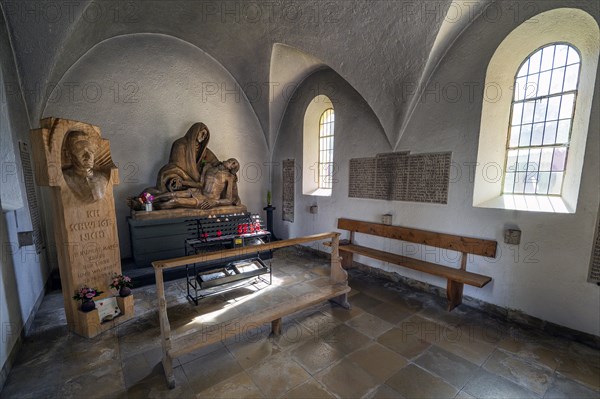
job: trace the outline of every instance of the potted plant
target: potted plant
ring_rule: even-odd
[[[112,277],[112,281],[109,287],[119,291],[119,296],[124,297],[131,295],[131,289],[133,285],[130,277],[120,274],[114,274]]]
[[[87,286],[82,286],[73,297],[74,300],[82,301],[81,310],[84,312],[88,312],[95,309],[95,303],[92,298],[99,296],[104,292],[98,290],[94,288],[91,288]]]

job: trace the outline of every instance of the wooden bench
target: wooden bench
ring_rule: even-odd
[[[466,267],[468,254],[490,257],[496,257],[497,242],[492,240],[479,239],[397,226],[339,218],[338,223],[338,229],[350,231],[350,239],[348,244],[339,246],[339,251],[342,257],[342,267],[347,268],[352,266],[354,254],[361,255],[433,275],[446,278],[447,283],[448,312],[462,303],[463,290],[464,284],[482,288],[491,281],[491,277],[466,271]],[[459,269],[421,260],[354,244],[354,233],[360,233],[388,238],[445,249],[461,252],[461,265]]]
[[[316,235],[277,241],[255,246],[243,247],[153,262],[155,272],[163,354],[162,363],[169,388],[175,388],[175,380],[173,366],[173,359],[206,346],[226,339],[241,332],[270,322],[272,326],[272,334],[277,336],[281,334],[282,317],[328,300],[335,302],[346,308],[350,308],[346,297],[350,289],[347,283],[347,274],[341,265],[341,258],[338,251],[339,245],[339,233],[325,233]],[[163,274],[164,270],[189,264],[206,262],[281,248],[305,243],[328,240],[328,246],[332,248],[331,256],[330,284],[320,287],[315,287],[313,291],[273,305],[259,311],[245,315],[221,324],[207,327],[199,325],[197,329],[180,336],[176,336],[172,333],[167,313],[167,304],[165,294]]]

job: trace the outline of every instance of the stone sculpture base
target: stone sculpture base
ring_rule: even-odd
[[[131,211],[131,218],[134,220],[158,220],[165,219],[188,218],[200,218],[215,215],[243,213],[247,212],[247,207],[243,204],[238,206],[223,206],[205,210],[181,208],[165,210],[156,210],[148,212],[146,211]]]
[[[95,309],[89,312],[77,311],[75,323],[75,331],[77,334],[87,338],[91,338],[120,324],[130,319],[134,316],[134,298],[132,294],[126,297],[116,297],[118,306],[121,310],[122,314],[109,321],[100,322],[98,309]]]

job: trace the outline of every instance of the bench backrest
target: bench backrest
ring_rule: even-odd
[[[492,240],[479,239],[429,231],[370,222],[339,218],[338,221],[338,229],[390,238],[440,248],[454,250],[460,252],[489,257],[496,257],[497,242]]]

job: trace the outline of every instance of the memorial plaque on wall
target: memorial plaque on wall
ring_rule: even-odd
[[[415,154],[407,152],[390,153],[380,154],[372,158],[359,158],[350,160],[349,181],[349,198],[359,198],[446,204],[447,204],[451,161],[451,152]]]
[[[100,128],[85,123],[64,119],[48,118],[41,121],[41,129],[31,130],[31,144],[36,166],[36,180],[39,185],[51,187],[52,199],[51,203],[60,272],[67,322],[70,329],[83,336],[92,336],[102,331],[91,331],[79,309],[80,303],[72,299],[75,292],[84,285],[108,292],[112,274],[121,274],[120,255],[115,213],[113,186],[119,183],[118,171],[111,158],[108,140],[100,138]]]
[[[41,229],[41,223],[38,203],[34,183],[34,179],[29,150],[27,143],[19,142],[20,154],[25,187],[33,232],[33,241],[38,255],[44,247],[44,241]]]
[[[595,237],[592,249],[592,254],[590,264],[589,276],[588,281],[600,284],[600,208],[599,210],[597,218]]]
[[[294,222],[294,209],[295,187],[295,162],[293,159],[283,160],[283,174],[282,212],[282,217],[284,221]]]

